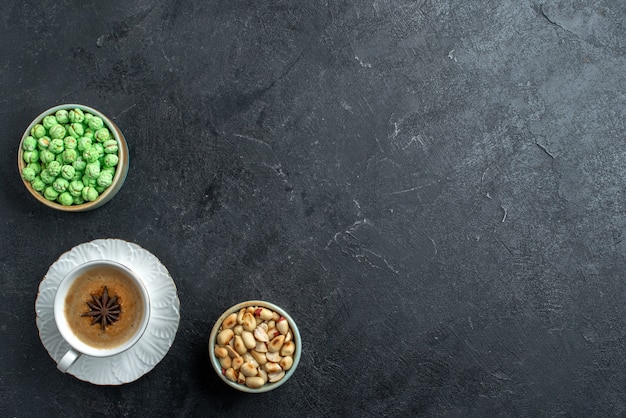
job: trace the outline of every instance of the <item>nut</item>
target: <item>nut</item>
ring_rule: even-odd
[[[249,331],[243,331],[241,335],[243,342],[247,349],[254,349],[256,346],[256,341],[254,335]]]
[[[220,332],[217,337],[217,342],[220,346],[224,346],[228,344],[233,337],[234,333],[232,329],[225,329]]]
[[[222,329],[228,329],[232,328],[236,325],[237,321],[237,313],[233,313],[227,317],[222,323]]]
[[[259,388],[268,383],[278,382],[285,377],[285,372],[293,367],[294,361],[293,355],[296,347],[288,321],[281,315],[268,308],[256,306],[249,306],[227,316],[220,325],[214,348],[214,353],[222,368],[222,373],[227,380],[255,389]]]

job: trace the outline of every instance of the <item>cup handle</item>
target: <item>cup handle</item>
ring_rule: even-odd
[[[79,352],[75,351],[71,348],[62,358],[59,362],[57,366],[58,369],[64,373],[66,373],[69,367],[79,358],[80,354]]]

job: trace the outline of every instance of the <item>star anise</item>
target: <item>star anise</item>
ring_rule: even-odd
[[[92,294],[92,301],[86,301],[87,304],[91,310],[80,316],[85,316],[92,317],[91,325],[100,323],[103,331],[109,325],[118,320],[121,312],[121,307],[118,301],[118,297],[109,298],[108,290],[106,285],[101,296],[97,297]]]

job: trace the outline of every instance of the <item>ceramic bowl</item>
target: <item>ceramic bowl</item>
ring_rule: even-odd
[[[226,310],[217,320],[210,334],[208,344],[210,360],[214,370],[223,381],[234,389],[249,393],[261,393],[270,391],[279,387],[287,381],[292,376],[296,369],[300,360],[302,343],[300,334],[296,324],[289,314],[275,304],[258,300],[252,300],[239,303]],[[259,388],[250,388],[243,384],[231,381],[223,374],[222,367],[215,353],[216,340],[221,326],[223,322],[230,314],[239,312],[243,308],[251,307],[249,306],[263,307],[271,310],[281,315],[286,319],[290,327],[295,345],[295,351],[293,354],[293,365],[285,372],[285,376],[280,380],[272,383],[268,382]]]
[[[95,209],[103,205],[112,199],[118,192],[121,188],[126,178],[129,166],[129,153],[127,143],[124,136],[121,131],[113,121],[96,109],[80,104],[63,104],[52,107],[46,110],[34,119],[26,129],[21,139],[18,152],[18,168],[24,185],[34,198],[47,207],[66,212],[81,212]],[[118,143],[118,154],[119,160],[115,174],[111,185],[94,201],[76,205],[65,206],[55,201],[51,201],[47,199],[39,192],[33,189],[30,183],[22,178],[21,174],[23,169],[26,165],[23,158],[24,151],[23,146],[24,139],[31,134],[30,132],[34,125],[41,122],[44,117],[54,113],[62,109],[69,110],[77,108],[101,118],[113,136]]]

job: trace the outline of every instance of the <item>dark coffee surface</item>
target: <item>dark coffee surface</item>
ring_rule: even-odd
[[[626,3],[622,0],[489,0],[249,1],[137,0],[77,1],[3,0],[0,18],[0,174],[1,256],[0,361],[0,416],[261,417],[623,417],[626,413],[626,209],[626,102]],[[59,372],[40,341],[33,307],[40,281],[60,254],[81,243],[100,238],[120,238],[141,245],[159,258],[175,280],[181,304],[181,322],[171,350],[155,368],[137,381],[119,387],[95,386]],[[16,163],[18,142],[26,126],[43,110],[61,103],[82,102],[106,113],[127,136],[131,170],[117,197],[94,212],[70,214],[52,211],[37,203],[22,186]],[[292,378],[277,390],[259,397],[232,391],[212,372],[206,341],[216,318],[231,305],[249,299],[268,300],[289,311],[302,333],[302,359]]]
[[[81,341],[90,346],[99,349],[110,349],[120,346],[133,337],[139,330],[143,317],[144,305],[141,292],[134,281],[120,270],[112,268],[99,268],[90,270],[81,275],[69,289],[66,299],[65,316],[68,323],[73,332]],[[92,324],[92,317],[84,315],[92,310],[86,302],[93,302],[92,295],[100,298],[106,286],[110,298],[117,297],[121,312],[115,322],[103,328],[99,322]]]

